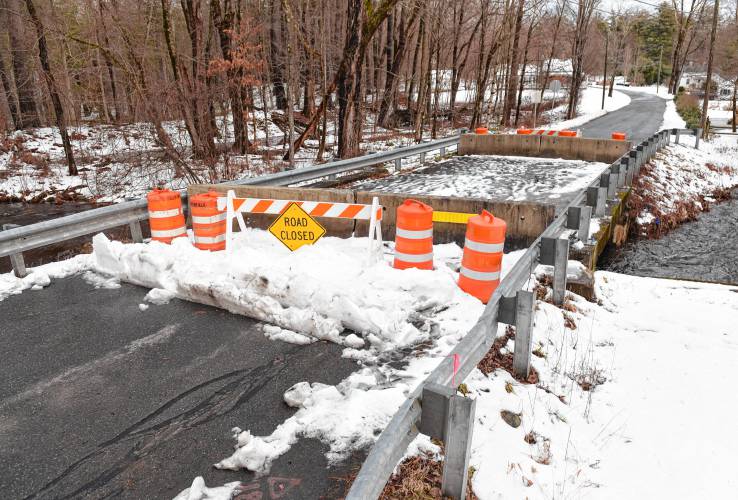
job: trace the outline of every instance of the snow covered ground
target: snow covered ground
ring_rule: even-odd
[[[466,382],[478,404],[471,463],[475,470],[472,487],[480,499],[534,498],[730,498],[738,485],[738,477],[731,472],[733,451],[738,443],[733,421],[738,399],[728,396],[738,364],[738,339],[734,325],[738,319],[738,295],[731,287],[634,277],[598,271],[595,282],[601,306],[570,295],[573,311],[563,311],[539,300],[535,318],[534,341],[543,357],[532,358],[540,379],[537,385],[522,385],[502,370],[486,376],[476,371]],[[520,427],[512,428],[500,416],[503,409],[520,416]],[[568,327],[563,315],[569,315],[576,327]]]
[[[80,175],[68,176],[59,130],[51,127],[14,132],[0,139],[0,201],[37,201],[53,200],[59,192],[62,201],[72,199],[87,199],[102,202],[118,202],[142,197],[154,186],[160,185],[175,189],[184,189],[188,183],[186,179],[176,177],[172,162],[162,154],[162,149],[155,140],[152,127],[146,123],[119,126],[102,125],[73,127],[69,129]],[[231,177],[240,178],[262,175],[281,170],[288,165],[280,160],[285,151],[282,132],[269,120],[267,145],[267,131],[261,124],[256,134],[261,150],[257,153],[242,156],[232,155],[228,157],[228,167]],[[412,134],[404,134],[376,127],[371,117],[367,117],[361,149],[366,152],[382,151],[416,143]],[[211,168],[192,158],[188,136],[181,122],[168,122],[163,125],[171,136],[178,153],[206,183],[212,180]],[[318,141],[310,138],[295,156],[295,169],[315,164]],[[220,118],[221,145],[227,143],[232,135],[232,126]],[[322,160],[330,161],[333,156],[331,145],[335,142],[335,135],[330,126],[327,141],[329,146]],[[226,168],[222,157],[214,167],[221,174]]]
[[[738,295],[731,287],[645,278],[598,272],[595,279],[600,305],[570,294],[565,311],[539,299],[535,312],[533,365],[539,381],[535,384],[522,384],[501,368],[486,375],[476,369],[464,383],[478,403],[471,454],[473,492],[481,499],[620,498],[729,498],[738,486],[731,459],[738,440],[732,424],[738,401],[728,396],[738,361],[738,343],[733,326],[738,318]],[[285,400],[299,410],[268,437],[256,437],[247,431],[234,429],[237,451],[217,466],[262,470],[268,459],[300,436],[316,437],[330,444],[330,459],[340,459],[353,447],[372,443],[374,431],[383,426],[414,384],[451,348],[452,342],[439,342],[432,356],[412,360],[406,369],[383,376],[402,380],[398,383],[377,383],[377,370],[363,369],[334,387],[304,382],[285,394]],[[209,490],[199,477],[177,499],[225,499],[239,487],[237,482]],[[440,449],[420,435],[407,452],[441,458]],[[511,340],[501,354],[513,351]]]
[[[409,173],[400,173],[379,179],[362,181],[353,184],[352,188],[370,191],[384,191],[397,193],[480,198],[499,200],[551,203],[560,206],[566,205],[574,195],[583,189],[597,177],[608,165],[598,162],[507,156],[471,156],[454,157],[439,164],[429,165]]]

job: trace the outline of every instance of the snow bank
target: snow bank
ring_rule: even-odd
[[[634,182],[633,190],[627,205],[637,213],[637,223],[642,226],[641,231],[646,234],[661,230],[661,226],[667,227],[692,217],[693,213],[708,209],[713,195],[738,185],[738,146],[721,137],[711,142],[702,141],[699,150],[689,146],[673,144],[659,151],[653,160],[644,166]]]
[[[410,345],[427,338],[434,311],[440,308],[457,308],[478,317],[482,306],[477,300],[462,292],[456,284],[456,273],[448,264],[460,261],[461,249],[454,244],[436,246],[436,271],[428,272],[414,269],[403,271],[395,270],[384,260],[371,266],[367,265],[367,240],[363,238],[344,239],[324,238],[312,246],[306,246],[292,254],[268,232],[259,229],[238,233],[233,254],[227,259],[223,253],[204,252],[197,249],[185,238],[175,239],[171,246],[154,242],[147,244],[125,244],[109,240],[101,234],[94,237],[94,269],[106,275],[151,288],[146,301],[157,304],[174,297],[215,306],[270,323],[289,332],[355,347],[363,344],[361,338],[340,336],[344,330],[352,330],[380,350]],[[285,332],[268,329],[264,334],[285,336]]]
[[[676,106],[674,100],[668,100],[666,103],[666,109],[665,109],[663,121],[659,129],[660,130],[670,129],[675,128],[682,129],[686,128],[686,123],[677,112]]]
[[[528,498],[728,498],[738,486],[738,477],[731,471],[738,438],[733,426],[738,400],[727,396],[735,382],[738,348],[734,325],[738,318],[738,296],[730,287],[636,277],[597,272],[596,283],[600,306],[571,295],[576,311],[567,313],[577,325],[574,329],[567,327],[561,309],[538,301],[534,331],[534,347],[541,356],[532,358],[540,379],[538,385],[522,385],[501,369],[486,377],[476,370],[466,381],[477,402],[471,465],[475,470],[473,488],[479,499]],[[519,416],[519,427],[512,427],[500,417],[503,409]]]
[[[630,97],[624,93],[614,90],[611,98],[606,96],[604,109],[602,109],[602,87],[589,87],[584,89],[581,94],[580,102],[577,109],[579,114],[576,118],[569,120],[553,122],[545,126],[545,128],[554,130],[573,129],[601,116],[626,106],[631,103]]]
[[[48,264],[28,269],[29,275],[24,278],[18,278],[11,272],[0,274],[0,301],[5,300],[8,296],[18,294],[28,289],[39,290],[49,285],[52,278],[64,278],[84,271],[88,269],[91,263],[91,255],[83,254],[67,260]]]
[[[477,404],[471,459],[473,491],[481,500],[515,498],[541,499],[595,496],[601,498],[665,497],[670,498],[726,498],[738,487],[730,459],[738,442],[738,435],[732,431],[732,417],[738,409],[738,400],[724,396],[734,384],[738,341],[731,337],[738,314],[738,296],[731,287],[626,276],[598,271],[595,282],[601,306],[570,294],[566,311],[538,300],[534,317],[534,355],[531,363],[538,376],[537,384],[522,384],[502,369],[485,375],[476,369],[464,382]],[[361,369],[336,386],[302,382],[285,392],[285,402],[300,409],[268,436],[259,437],[235,428],[236,451],[216,466],[229,469],[247,468],[263,472],[300,437],[315,437],[328,444],[330,462],[341,460],[354,448],[370,445],[409,393],[448,352],[456,339],[440,338],[429,352],[411,359],[402,371],[378,365]],[[429,452],[437,456],[439,450],[422,434],[409,446],[408,455]],[[698,475],[693,474],[696,464],[711,464]],[[444,327],[452,325],[447,316],[437,318]]]

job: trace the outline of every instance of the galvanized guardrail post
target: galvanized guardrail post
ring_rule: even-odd
[[[605,187],[591,186],[587,188],[586,197],[586,204],[593,209],[595,216],[603,216],[605,212],[607,194],[607,190]]]
[[[556,305],[563,305],[566,291],[567,273],[569,250],[569,242],[568,238],[556,237],[541,238],[541,246],[540,263],[554,267],[552,290],[553,288],[553,303]]]
[[[617,191],[618,185],[617,186],[618,180],[618,174],[612,171],[612,168],[608,174],[608,180],[607,184],[608,192],[607,190],[608,199],[614,197]]]
[[[433,383],[428,383],[423,386],[422,397],[422,407],[418,430],[422,433],[444,442],[445,453],[442,480],[442,493],[444,497],[449,497],[460,500],[464,500],[466,496],[470,452],[473,433],[476,400],[457,395],[455,388]]]
[[[620,169],[624,176],[623,184],[626,186],[630,186],[631,185],[630,156],[625,156],[620,159]]]
[[[592,207],[586,205],[584,206],[572,206],[568,208],[566,226],[567,229],[577,230],[577,236],[583,243],[589,240],[590,221],[592,216]]]
[[[626,159],[628,168],[627,173],[627,179],[626,181],[629,186],[632,186],[636,168],[635,161],[635,155],[629,154]]]
[[[513,372],[518,377],[527,379],[530,373],[530,358],[532,346],[532,330],[535,299],[533,292],[520,290],[513,296],[500,298],[500,307],[497,321],[515,326],[515,333],[513,363]]]
[[[672,129],[673,132],[675,136],[675,144],[679,144],[680,142],[680,129]]]
[[[636,167],[637,167],[639,171],[645,162],[645,160],[643,148],[643,144],[639,144],[636,148]]]
[[[17,278],[25,278],[28,274],[25,264],[23,254],[22,252],[18,252],[9,255],[9,256],[14,274]],[[20,225],[14,224],[3,224],[2,228],[3,231],[16,228],[21,227]]]
[[[445,454],[442,481],[442,495],[457,500],[465,500],[466,496],[469,462],[475,416],[476,400],[459,395],[455,395],[450,398],[447,422],[447,430],[444,442],[445,446]]]
[[[141,225],[140,221],[132,221],[129,225],[132,241],[135,243],[143,243],[143,234]]]
[[[693,134],[695,138],[695,149],[699,149],[700,139],[700,138],[702,134],[702,129],[698,128],[695,128],[691,130],[693,130]]]

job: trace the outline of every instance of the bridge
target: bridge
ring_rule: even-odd
[[[209,485],[237,480],[267,494],[275,484],[282,485],[286,498],[341,497],[347,495],[344,478],[364,464],[367,452],[358,452],[341,465],[328,467],[323,443],[301,438],[291,450],[275,461],[268,477],[257,477],[246,470],[237,474],[212,468],[212,464],[226,456],[233,443],[229,432],[234,425],[248,426],[254,433],[268,434],[294,412],[282,403],[282,394],[296,382],[307,380],[336,385],[358,367],[354,361],[341,357],[341,347],[325,341],[302,347],[266,339],[260,322],[208,306],[178,300],[140,312],[139,305],[148,290],[124,283],[115,289],[78,275],[56,280],[42,290],[11,296],[0,302],[2,322],[0,356],[0,468],[4,471],[0,486],[7,498],[101,498],[111,496],[126,498],[171,498],[201,474]],[[132,224],[135,240],[138,222],[145,219],[145,202],[134,203],[127,207],[111,207],[69,216],[84,226],[83,234],[69,234],[70,229],[50,221],[0,233],[0,255],[9,255],[9,249],[31,248],[72,236],[78,237],[117,226]],[[657,134],[666,104],[658,97],[628,91],[632,104],[581,126],[584,138],[608,137],[612,130],[621,130],[644,151],[665,144],[669,135]],[[458,137],[385,153],[247,180],[242,185],[286,185],[318,181],[408,157],[456,148]],[[387,439],[407,440],[401,435],[413,416],[407,405],[390,426],[387,437],[364,465],[351,498],[367,498],[361,492],[376,492],[378,477],[386,477],[396,461],[401,448],[387,449]],[[579,189],[557,207],[555,216],[542,235],[551,238],[567,226],[568,206],[585,206],[588,192]],[[538,259],[540,238],[536,238],[523,263],[501,286],[500,294],[514,294],[528,264]],[[480,352],[479,340],[472,333],[459,349]],[[432,167],[440,171],[457,168],[451,160]],[[497,305],[493,300],[484,315],[497,315]],[[600,189],[601,177],[585,187]],[[467,374],[473,365],[461,368]]]

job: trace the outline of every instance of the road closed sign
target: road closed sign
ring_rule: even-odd
[[[322,237],[326,232],[325,228],[320,224],[296,203],[292,202],[269,227],[269,231],[288,248],[293,251],[305,245],[312,244]]]

